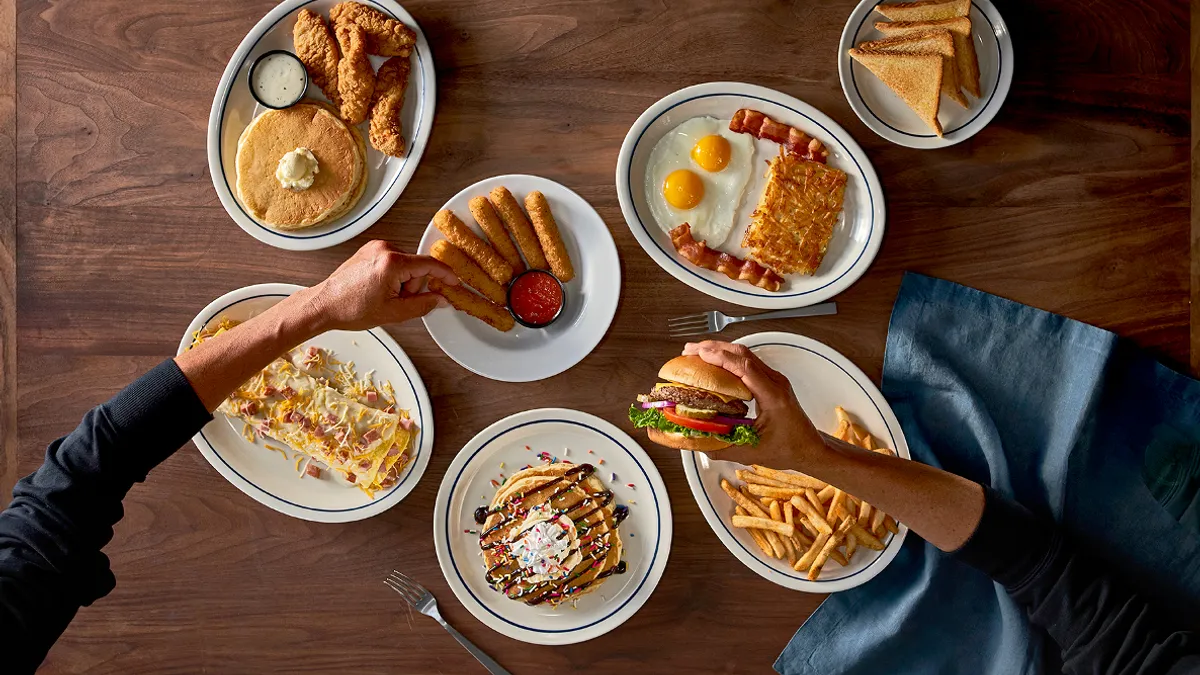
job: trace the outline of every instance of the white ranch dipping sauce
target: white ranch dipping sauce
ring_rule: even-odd
[[[283,108],[295,103],[303,96],[306,83],[304,66],[295,56],[285,53],[276,53],[268,56],[259,61],[251,74],[251,85],[259,100],[270,107]]]

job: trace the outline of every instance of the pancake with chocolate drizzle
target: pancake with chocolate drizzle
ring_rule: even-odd
[[[628,513],[628,507],[615,505],[613,493],[598,479],[594,465],[561,462],[530,468],[516,473],[499,489],[489,507],[480,507],[475,514],[476,521],[481,524],[480,543],[488,584],[512,599],[535,605],[545,603],[557,605],[593,591],[610,575],[624,573],[626,565],[621,559],[622,545],[617,528]]]

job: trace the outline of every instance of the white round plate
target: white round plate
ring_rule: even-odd
[[[305,520],[330,523],[356,521],[382,513],[404,499],[418,483],[427,467],[433,449],[434,423],[431,404],[425,387],[414,365],[396,342],[381,327],[366,331],[329,331],[304,343],[330,350],[339,360],[353,361],[360,378],[372,370],[375,381],[391,381],[399,407],[408,410],[420,431],[413,440],[415,456],[393,487],[370,498],[363,491],[325,471],[320,479],[299,476],[294,461],[264,447],[262,439],[252,444],[241,435],[242,423],[216,411],[213,420],[191,439],[208,462],[233,485],[257,501],[281,513]],[[192,343],[194,333],[221,316],[243,321],[263,312],[302,287],[290,284],[259,284],[245,287],[223,295],[204,308],[189,325],[180,342],[179,354]]]
[[[885,204],[881,185],[866,154],[845,130],[812,106],[779,92],[759,86],[732,82],[711,82],[681,89],[656,102],[637,119],[624,139],[617,162],[616,184],[623,215],[639,244],[657,264],[681,282],[712,297],[748,307],[775,309],[807,306],[831,298],[853,284],[872,263],[881,245],[885,223]],[[796,127],[821,141],[829,151],[829,165],[848,173],[843,209],[822,264],[815,275],[788,275],[780,291],[772,292],[727,277],[721,273],[697,267],[677,253],[667,233],[653,217],[645,195],[646,164],[656,143],[669,131],[690,118],[705,116],[727,121],[742,107],[760,111],[776,121]],[[734,228],[720,249],[743,258],[749,257],[740,242],[766,182],[762,172],[753,172],[736,213]],[[779,145],[771,141],[755,140],[755,166],[777,155]]]
[[[497,381],[522,382],[541,380],[566,371],[587,356],[605,335],[615,314],[620,294],[621,269],[616,246],[604,221],[589,203],[573,191],[559,183],[537,176],[513,174],[485,179],[461,191],[441,208],[451,210],[480,236],[485,236],[471,216],[468,204],[473,196],[486,196],[496,186],[506,186],[520,204],[529,192],[541,191],[547,199],[574,267],[576,277],[564,284],[565,303],[562,315],[549,327],[537,329],[516,325],[511,331],[501,332],[473,317],[448,307],[435,310],[422,319],[432,338],[450,358],[474,373]],[[431,221],[419,243],[419,253],[428,255],[434,242],[444,238]]]
[[[413,55],[412,74],[400,118],[409,150],[404,158],[384,156],[367,143],[366,165],[368,180],[364,193],[354,208],[340,218],[311,228],[287,232],[259,223],[245,211],[235,196],[237,142],[243,130],[258,114],[267,110],[255,102],[248,85],[249,68],[260,54],[277,49],[295,52],[292,33],[298,11],[306,8],[321,14],[327,21],[329,11],[339,0],[284,0],[259,21],[240,44],[226,68],[217,88],[209,120],[207,147],[210,173],[220,201],[233,220],[245,231],[262,242],[287,250],[316,250],[345,242],[370,227],[391,208],[409,182],[425,150],[433,123],[436,95],[435,70],[431,50],[422,31],[411,15],[393,0],[359,0],[401,21],[417,32],[417,43]],[[307,94],[309,98],[328,101],[318,86],[310,83]],[[370,56],[373,65],[377,70],[387,57]],[[357,127],[366,142],[368,126],[365,121]]]
[[[980,72],[981,98],[977,99],[963,91],[971,105],[966,110],[943,95],[938,116],[944,135],[940,138],[889,88],[867,69],[850,58],[848,50],[865,41],[877,40],[887,37],[874,28],[874,22],[888,20],[873,11],[878,2],[874,0],[862,0],[848,19],[839,44],[838,66],[841,85],[850,105],[862,122],[882,137],[899,145],[921,149],[946,147],[964,141],[982,130],[997,114],[1010,89],[1015,64],[1011,37],[1001,16],[990,0],[973,0],[970,16]]]
[[[571,644],[599,637],[625,622],[647,601],[663,574],[671,547],[673,520],[665,485],[651,459],[633,439],[612,424],[588,414],[566,409],[538,409],[515,414],[486,428],[465,445],[450,466],[439,489],[433,517],[435,550],[444,576],[456,596],[476,618],[503,635],[529,643],[551,645]],[[542,451],[559,460],[595,464],[598,477],[614,492],[617,503],[629,506],[629,516],[619,527],[627,573],[610,576],[598,589],[556,609],[546,606],[529,606],[506,597],[487,585],[473,513],[477,507],[488,505],[498,489],[493,484],[528,465],[539,465]]]
[[[800,404],[819,429],[829,432],[836,430],[835,407],[840,405],[859,421],[873,437],[880,439],[903,458],[910,459],[908,446],[897,419],[881,393],[865,375],[846,358],[828,346],[804,336],[781,332],[766,332],[751,335],[734,341],[748,346],[771,367],[780,371],[790,379]],[[745,529],[734,528],[729,524],[735,506],[719,485],[723,477],[736,485],[735,469],[748,468],[736,463],[709,459],[704,453],[680,451],[689,485],[704,517],[723,544],[745,565],[764,578],[791,589],[817,593],[831,593],[859,586],[880,573],[898,552],[909,529],[900,523],[898,534],[887,536],[884,550],[878,552],[860,547],[847,567],[827,563],[816,581],[807,580],[807,574],[794,571],[786,562],[765,557]]]

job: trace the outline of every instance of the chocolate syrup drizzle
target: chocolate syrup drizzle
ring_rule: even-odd
[[[498,563],[488,568],[486,575],[489,584],[510,598],[521,600],[531,605],[537,605],[553,597],[565,597],[579,592],[614,574],[624,574],[628,565],[622,560],[615,567],[602,571],[589,581],[573,586],[574,582],[602,563],[611,549],[610,536],[629,514],[628,506],[619,505],[614,508],[612,528],[597,537],[588,534],[596,524],[588,522],[591,517],[612,502],[615,495],[609,490],[587,494],[591,499],[582,501],[575,506],[551,511],[551,520],[566,515],[573,519],[581,544],[567,553],[567,557],[579,552],[584,558],[566,578],[523,586],[530,573],[517,566],[505,571],[512,561]],[[480,533],[480,549],[486,551],[506,543],[499,539],[488,543],[484,540],[518,518],[519,504],[529,496],[560,485],[545,502],[552,507],[554,500],[565,495],[595,472],[595,467],[590,464],[579,464],[566,471],[563,475],[539,486],[530,492],[519,494],[494,508],[480,507],[474,511],[475,521],[482,526],[492,514],[503,514],[503,518],[494,525]],[[508,542],[519,540],[532,526],[507,537]],[[568,515],[584,506],[597,503],[593,508],[578,515]],[[565,530],[558,538],[567,536]],[[591,545],[587,551],[583,550],[586,545]]]

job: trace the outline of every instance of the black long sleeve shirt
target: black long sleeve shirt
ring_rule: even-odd
[[[88,412],[73,433],[49,445],[43,466],[17,484],[11,504],[0,515],[0,660],[4,673],[33,672],[81,606],[86,606],[113,590],[115,580],[102,549],[112,538],[114,524],[123,517],[122,500],[134,483],[143,481],[149,471],[193,436],[211,417],[176,364],[168,359],[107,402]],[[998,580],[1029,612],[1030,618],[1060,645],[1066,673],[1178,674],[1200,671],[1200,641],[1194,633],[1174,631],[1159,625],[1150,605],[1074,553],[1054,527],[988,489],[984,514],[978,529],[956,555]]]

